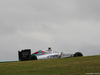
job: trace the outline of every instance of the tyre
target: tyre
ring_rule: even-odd
[[[37,60],[37,57],[35,55],[31,55],[31,60]]]
[[[80,52],[76,52],[74,55],[74,57],[77,57],[82,56],[84,55]]]

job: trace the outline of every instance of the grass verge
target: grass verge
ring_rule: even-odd
[[[12,62],[4,63],[0,63],[0,75],[85,75],[89,73],[100,73],[100,57],[99,55],[97,56],[93,56],[77,57],[67,58],[57,59],[41,60],[26,61]]]

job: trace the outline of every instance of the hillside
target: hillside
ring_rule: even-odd
[[[97,56],[92,56],[78,57],[66,58],[58,59],[42,60],[24,61],[16,62],[0,63],[0,75],[84,75],[90,73],[100,73],[100,57],[99,55]]]

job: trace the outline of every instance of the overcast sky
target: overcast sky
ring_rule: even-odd
[[[43,50],[49,48],[47,47],[51,47],[54,51],[69,53],[74,53],[78,51],[82,52],[85,56],[92,55],[100,55],[100,0],[0,0],[0,61],[17,60],[18,60],[18,50],[27,49],[31,49],[33,53],[34,52],[38,50]]]

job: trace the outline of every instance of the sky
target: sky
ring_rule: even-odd
[[[51,47],[54,51],[69,53],[82,52],[84,56],[95,55],[100,55],[100,0],[0,0],[0,61],[13,61],[18,60],[18,51],[19,51],[23,49],[31,49],[31,51],[32,53],[38,50],[45,50],[49,48],[47,47]]]

